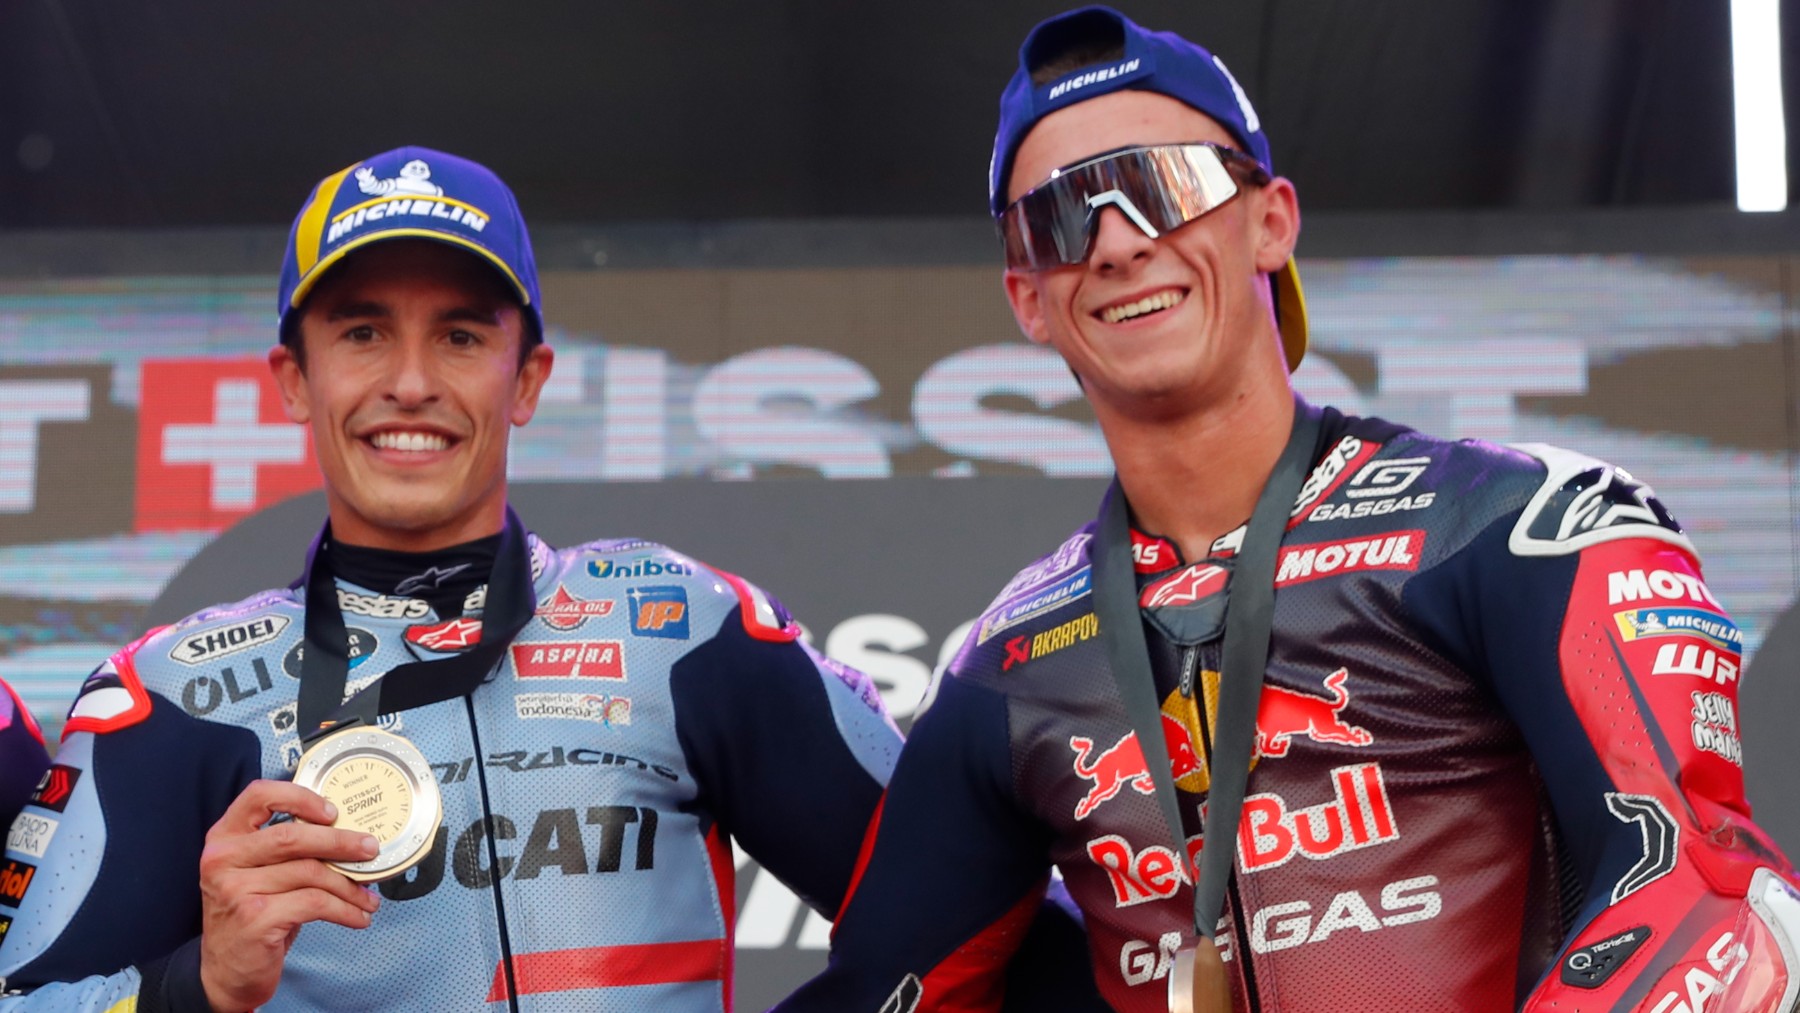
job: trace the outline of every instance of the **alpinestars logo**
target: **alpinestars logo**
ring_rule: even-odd
[[[462,563],[454,566],[441,568],[434,565],[423,572],[402,580],[394,589],[396,595],[411,596],[420,592],[434,589],[442,585],[444,581],[468,568],[472,564]]]
[[[1352,470],[1363,464],[1379,450],[1381,445],[1367,442],[1353,435],[1345,435],[1315,467],[1303,485],[1290,516],[1297,519],[1311,506],[1329,496]]]

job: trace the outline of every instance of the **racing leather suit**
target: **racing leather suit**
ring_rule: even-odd
[[[1742,636],[1704,584],[1693,546],[1649,489],[1604,463],[1554,448],[1442,442],[1378,420],[1353,419],[1325,408],[1319,445],[1278,554],[1271,654],[1257,718],[1256,751],[1236,841],[1234,874],[1219,935],[1239,1011],[1642,1010],[1658,1013],[1791,1009],[1799,985],[1800,910],[1789,863],[1749,818],[1734,714]],[[1117,694],[1090,597],[1090,525],[1013,580],[981,618],[916,725],[885,796],[870,856],[836,926],[831,966],[779,1008],[789,1012],[995,1010],[1011,926],[1027,915],[1053,864],[1084,913],[1100,992],[1117,1011],[1162,1013],[1172,954],[1192,941],[1192,864],[1199,854],[1227,594],[1239,528],[1190,565],[1170,541],[1134,531],[1133,549],[1166,743],[1150,752],[1172,766],[1188,840],[1170,840],[1144,756]]]
[[[730,1009],[733,908],[733,838],[818,910],[835,913],[900,742],[871,682],[796,643],[799,628],[775,600],[743,581],[648,542],[603,542],[557,551],[529,537],[536,615],[512,641],[496,674],[473,693],[383,718],[383,726],[412,740],[432,763],[444,801],[443,823],[424,862],[378,887],[385,901],[365,931],[312,922],[299,931],[269,1010],[332,1009],[715,1011]],[[196,955],[202,915],[195,874],[206,831],[253,778],[286,778],[299,753],[295,714],[303,620],[299,593],[277,589],[158,630],[113,657],[88,680],[73,707],[55,770],[66,789],[25,809],[52,824],[30,853],[9,847],[0,870],[0,913],[12,921],[0,952],[5,987],[32,992],[0,1002],[0,1010],[97,1011],[205,1008]],[[401,662],[442,657],[477,638],[484,587],[471,594],[461,617],[442,620],[426,601],[350,585],[339,576],[337,593],[349,634],[352,691]]]
[[[42,732],[28,708],[9,685],[0,679],[0,825],[11,826],[14,817],[37,788],[49,763]],[[0,941],[7,930],[5,916],[0,914]]]

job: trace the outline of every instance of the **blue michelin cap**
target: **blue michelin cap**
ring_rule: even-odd
[[[1172,32],[1150,32],[1112,8],[1096,5],[1070,11],[1037,24],[1020,48],[1020,65],[1001,96],[999,127],[990,168],[990,210],[997,218],[1007,206],[1007,183],[1016,150],[1035,124],[1050,113],[1096,96],[1128,88],[1151,91],[1172,97],[1208,115],[1227,129],[1242,148],[1274,174],[1267,141],[1251,101],[1219,58]],[[1074,42],[1100,42],[1109,40],[1122,41],[1123,57],[1106,63],[1084,67],[1044,85],[1032,85],[1032,70]]]
[[[1172,32],[1150,32],[1110,7],[1095,5],[1075,9],[1043,21],[1032,30],[1021,47],[1019,65],[1001,97],[999,125],[990,166],[990,211],[997,219],[1009,205],[1007,183],[1018,148],[1034,126],[1047,115],[1087,99],[1129,88],[1164,94],[1197,109],[1223,126],[1272,176],[1274,172],[1267,139],[1249,97],[1219,57]],[[1290,368],[1297,368],[1307,346],[1306,312],[1296,264],[1291,261],[1271,276],[1282,337]],[[1043,85],[1032,84],[1032,70],[1077,45],[1118,43],[1123,53],[1118,59],[1082,67]]]
[[[299,308],[320,278],[346,255],[373,242],[401,238],[425,238],[457,246],[480,256],[502,274],[542,336],[543,324],[537,272],[527,228],[513,193],[494,172],[472,161],[422,147],[404,147],[365,159],[321,180],[313,190],[291,229],[280,280],[278,314],[284,327],[290,314]]]

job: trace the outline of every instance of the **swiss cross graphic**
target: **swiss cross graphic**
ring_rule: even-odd
[[[283,413],[278,390],[262,358],[235,359],[145,360],[142,365],[136,522],[137,531],[219,529],[267,505],[318,487],[320,479],[307,428],[291,424]]]

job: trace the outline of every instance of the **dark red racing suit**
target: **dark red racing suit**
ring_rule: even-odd
[[[1219,937],[1241,1011],[1640,1010],[1668,1013],[1791,1009],[1800,912],[1790,864],[1749,820],[1735,715],[1741,634],[1704,584],[1694,548],[1648,488],[1607,464],[1554,448],[1442,442],[1381,421],[1348,418],[1326,409],[1316,460],[1279,551],[1271,656],[1258,716],[1257,749],[1237,839],[1235,872]],[[1001,969],[1054,864],[1085,915],[1100,989],[1118,1011],[1163,1011],[1171,954],[1192,939],[1191,861],[1198,854],[1228,586],[1239,529],[1190,565],[1169,541],[1134,533],[1143,614],[1188,841],[1179,850],[1168,836],[1145,760],[1116,692],[1090,596],[1089,527],[1014,579],[980,620],[903,751],[853,896],[836,927],[832,965],[782,1009],[897,1012],[996,1009]]]

